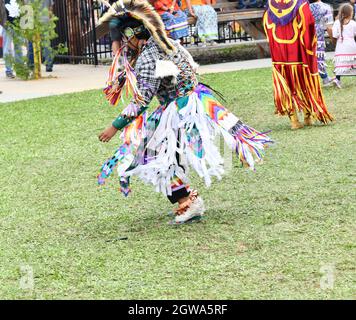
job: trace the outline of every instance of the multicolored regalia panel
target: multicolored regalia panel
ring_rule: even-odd
[[[316,35],[314,18],[309,7],[309,3],[305,0],[268,0],[268,7],[263,19],[265,31],[269,42],[273,66],[273,74],[274,98],[277,114],[290,116],[299,111],[303,111],[317,120],[326,123],[332,120],[332,116],[328,113],[322,93],[319,78],[316,51],[317,40]]]

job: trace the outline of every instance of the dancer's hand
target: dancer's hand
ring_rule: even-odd
[[[109,142],[116,133],[117,133],[118,129],[117,129],[113,126],[111,126],[104,130],[99,136],[99,140],[102,142]]]

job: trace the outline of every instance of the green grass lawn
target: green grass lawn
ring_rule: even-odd
[[[96,177],[101,165],[114,151],[119,142],[118,137],[108,144],[100,144],[96,136],[119,112],[108,105],[100,90],[0,105],[1,126],[0,131],[1,190],[0,199],[0,298],[7,299],[288,299],[355,299],[355,174],[354,149],[356,99],[354,78],[343,80],[344,89],[328,88],[324,90],[328,105],[337,120],[329,126],[318,125],[295,131],[290,131],[288,119],[275,117],[272,96],[271,69],[260,69],[222,74],[206,75],[202,80],[224,94],[229,108],[244,121],[259,130],[272,130],[271,136],[278,143],[268,150],[264,163],[253,172],[240,168],[238,161],[221,182],[214,182],[208,190],[199,179],[193,178],[193,185],[199,189],[207,205],[207,219],[202,223],[177,227],[168,226],[166,214],[172,207],[165,198],[137,180],[133,184],[133,193],[127,200],[119,193],[116,175],[105,188],[96,186]],[[23,268],[31,268],[34,278],[34,290],[21,288],[20,284],[26,279]],[[326,275],[329,269],[335,281],[327,288],[319,287]]]

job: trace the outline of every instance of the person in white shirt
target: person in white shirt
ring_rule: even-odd
[[[341,81],[340,83],[341,76],[356,76],[356,44],[355,40],[356,32],[356,22],[352,19],[353,15],[353,7],[348,3],[344,3],[346,4],[341,5],[338,15],[338,17],[333,26],[332,33],[334,39],[336,39],[336,46],[334,60],[335,67],[334,71],[336,75],[338,88],[341,88]]]

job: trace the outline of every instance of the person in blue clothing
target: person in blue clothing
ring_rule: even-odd
[[[53,70],[53,59],[51,55],[51,50],[49,47],[45,46],[42,48],[44,61],[46,65],[46,72],[52,72]],[[43,0],[42,9],[47,9],[47,14],[42,16],[42,20],[46,22],[47,21],[49,22],[51,16],[53,11],[54,1],[55,0]],[[28,58],[30,66],[34,66],[34,59],[33,46],[32,42],[28,42]],[[25,3],[30,5],[32,0],[31,0],[26,0]]]
[[[5,59],[5,73],[7,77],[11,79],[15,77],[12,67],[12,63],[6,58],[10,57],[14,57],[17,62],[22,62],[22,47],[13,43],[13,37],[12,30],[8,26],[9,23],[13,23],[18,17],[20,13],[20,9],[19,4],[16,0],[6,0],[0,2],[0,24],[3,28],[2,34],[3,38],[3,55]]]
[[[326,43],[325,40],[325,32],[326,30],[331,40],[332,38],[332,28],[334,20],[333,17],[333,10],[330,5],[325,3],[320,0],[315,1],[311,1],[310,8],[315,20],[315,24],[317,39],[317,52],[318,70],[324,86],[327,86],[331,84],[336,84],[336,79],[329,77],[327,72],[325,58]]]

